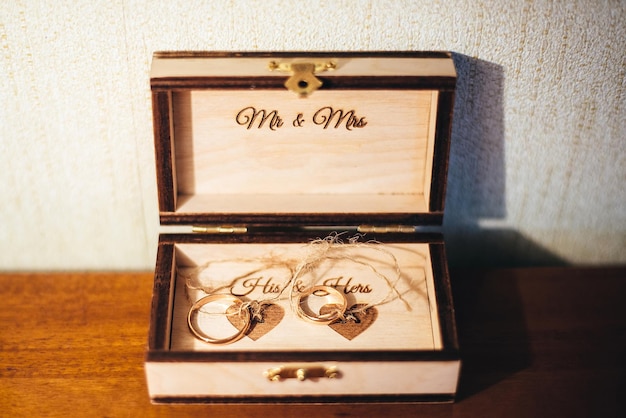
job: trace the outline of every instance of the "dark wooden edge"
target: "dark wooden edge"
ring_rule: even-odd
[[[387,225],[399,224],[414,225],[442,225],[443,212],[411,213],[278,213],[246,213],[242,214],[222,213],[190,213],[160,212],[160,221],[162,225],[192,225],[225,224],[264,225],[289,226],[346,225],[353,226],[366,224]]]
[[[459,348],[456,326],[455,314],[452,295],[450,280],[445,252],[445,247],[443,243],[430,243],[430,250],[431,260],[433,275],[433,279],[435,283],[435,293],[437,300],[437,304],[440,326],[444,349],[458,352]]]
[[[148,350],[168,350],[170,345],[172,306],[175,287],[173,284],[175,270],[174,249],[174,244],[160,241],[158,246],[156,262],[155,277],[152,296],[150,326],[148,336]]]
[[[435,130],[435,138],[431,184],[429,210],[435,212],[443,212],[445,204],[445,198],[450,146],[453,110],[455,94],[454,91],[440,91],[438,100],[436,125]]]
[[[318,230],[292,229],[283,230],[269,227],[267,229],[261,228],[258,232],[253,230],[245,234],[205,234],[195,233],[187,234],[183,233],[177,234],[159,234],[159,246],[168,245],[196,243],[196,244],[215,243],[231,244],[236,243],[300,243],[304,244],[316,239],[324,238],[334,233],[338,234],[339,239],[346,240],[358,235],[362,241],[375,241],[383,243],[413,243],[444,244],[442,233],[434,232],[406,233],[368,234],[359,233],[355,230],[339,231],[331,228]],[[157,257],[157,262],[161,261]]]
[[[336,361],[345,362],[396,362],[418,361],[423,362],[454,362],[459,361],[459,353],[455,351],[398,350],[378,351],[373,350],[347,351],[269,351],[265,352],[233,351],[214,352],[204,351],[185,351],[151,350],[146,353],[146,362],[165,363],[178,363],[183,362],[187,363],[220,362],[314,362]]]
[[[387,89],[402,90],[445,90],[454,88],[456,81],[456,77],[436,76],[336,76],[321,74],[316,76],[323,82],[322,90],[365,90]],[[284,83],[289,76],[279,73],[266,76],[250,77],[172,77],[152,78],[150,82],[153,90],[166,89],[176,90],[195,89],[268,89],[285,90]]]
[[[452,57],[451,52],[447,51],[340,51],[243,51],[239,52],[229,51],[157,51],[153,53],[153,57],[164,59],[174,59],[181,58],[185,59],[194,58],[234,58],[238,57],[245,58],[265,57],[270,58],[318,57],[335,57],[339,58],[348,57],[356,57],[397,58],[439,58],[443,59]]]
[[[275,396],[249,396],[227,397],[205,397],[201,396],[195,397],[172,397],[158,396],[151,399],[152,402],[158,404],[195,404],[200,403],[207,404],[232,404],[236,403],[255,404],[277,403],[300,404],[322,403],[329,404],[370,403],[452,403],[455,399],[455,394],[424,394],[404,395],[391,394],[387,395],[347,395],[325,396],[289,396],[285,395]]]
[[[171,114],[171,93],[167,91],[152,92],[153,123],[155,155],[159,207],[161,212],[174,212],[176,205],[176,183],[173,166],[174,156],[173,138]]]

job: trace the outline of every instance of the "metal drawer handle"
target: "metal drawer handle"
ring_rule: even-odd
[[[283,379],[295,378],[300,381],[304,381],[305,379],[316,378],[336,378],[339,374],[338,368],[335,366],[331,366],[327,367],[322,365],[292,365],[288,366],[282,366],[268,369],[264,372],[264,376],[271,381],[279,381]]]

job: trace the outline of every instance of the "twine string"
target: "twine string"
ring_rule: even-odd
[[[257,273],[277,268],[283,268],[289,270],[289,277],[273,296],[262,299],[245,300],[237,311],[218,314],[200,309],[206,315],[242,315],[243,310],[248,309],[254,321],[262,322],[265,307],[281,299],[286,292],[293,312],[297,312],[298,294],[303,285],[303,277],[326,261],[334,263],[349,261],[368,269],[387,285],[387,292],[378,299],[365,304],[355,304],[340,315],[342,321],[357,320],[356,315],[376,306],[383,305],[399,298],[407,310],[412,311],[411,306],[398,290],[398,285],[403,276],[396,256],[381,243],[377,241],[359,241],[363,237],[359,235],[348,238],[347,242],[343,242],[339,233],[334,233],[328,236],[311,241],[306,245],[304,254],[300,259],[286,258],[273,254],[264,257],[250,258],[233,258],[207,261],[186,274],[177,269],[177,274],[185,280],[185,295],[192,304],[193,299],[189,293],[193,289],[208,294],[215,294],[231,288],[238,282]],[[226,284],[216,287],[199,282],[201,274],[212,266],[221,263],[254,263],[256,267],[233,278]],[[377,252],[390,260],[387,264],[394,274],[390,277],[384,274],[371,262],[363,260],[367,252],[362,249]],[[304,287],[313,287],[315,282],[305,283]],[[332,311],[333,303],[327,307]]]

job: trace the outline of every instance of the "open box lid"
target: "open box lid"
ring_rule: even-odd
[[[233,224],[273,226],[389,225],[393,224],[426,225],[441,224],[443,217],[450,135],[456,75],[451,55],[446,52],[363,53],[251,53],[203,52],[159,52],[154,54],[151,75],[158,192],[161,223],[186,225]]]

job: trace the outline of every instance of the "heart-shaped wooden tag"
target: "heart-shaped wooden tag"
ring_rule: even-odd
[[[329,324],[329,327],[347,339],[352,340],[369,328],[376,319],[378,315],[378,310],[374,307],[370,307],[363,311],[359,311],[366,306],[366,304],[353,304],[346,312],[353,312],[343,321],[337,321]],[[333,309],[325,305],[320,310],[320,314],[324,314],[329,312]]]
[[[278,325],[284,317],[284,309],[280,306],[276,304],[264,304],[261,309],[260,313],[262,320],[253,319],[250,328],[245,335],[255,341],[262,337]],[[244,324],[237,312],[238,307],[234,306],[229,307],[226,312],[229,322],[238,329],[242,328]]]

